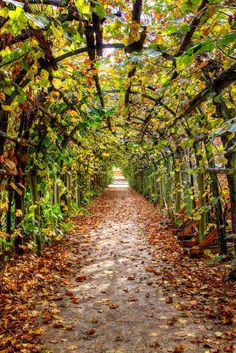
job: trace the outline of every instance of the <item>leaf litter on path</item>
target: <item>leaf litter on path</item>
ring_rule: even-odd
[[[27,352],[54,353],[77,352],[124,353],[181,352],[198,353],[233,352],[235,339],[235,285],[227,283],[224,279],[228,264],[210,265],[206,259],[189,259],[183,256],[182,250],[173,237],[162,225],[163,218],[159,210],[132,189],[109,189],[90,206],[90,215],[75,217],[76,228],[69,236],[56,243],[45,251],[41,258],[28,254],[10,261],[0,275],[2,285],[0,291],[1,301],[0,352],[4,353]]]

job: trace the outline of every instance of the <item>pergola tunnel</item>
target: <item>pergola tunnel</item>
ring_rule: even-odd
[[[236,75],[235,50],[236,28],[236,9],[234,1],[203,0],[199,1],[170,1],[136,1],[42,0],[3,0],[0,5],[1,48],[0,65],[1,102],[0,119],[0,255],[2,264],[15,252],[21,254],[30,249],[40,254],[45,245],[51,244],[70,230],[70,217],[87,212],[85,206],[111,183],[113,166],[121,168],[130,185],[159,207],[165,216],[166,226],[170,227],[187,254],[200,256],[208,251],[223,257],[235,255],[236,213],[235,86]]]
[[[0,0],[0,353],[96,353],[208,353],[235,352],[236,208],[236,0]]]

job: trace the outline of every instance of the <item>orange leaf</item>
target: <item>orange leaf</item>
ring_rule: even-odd
[[[146,272],[150,272],[151,273],[155,272],[155,269],[153,267],[149,266],[147,267],[146,268]]]
[[[174,353],[180,353],[184,352],[184,346],[183,345],[179,345],[175,347]]]
[[[76,279],[77,282],[82,282],[86,280],[87,280],[87,276],[85,275],[79,275]]]

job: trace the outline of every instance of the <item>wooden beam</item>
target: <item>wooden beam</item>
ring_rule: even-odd
[[[205,168],[206,171],[210,173],[218,174],[231,175],[236,175],[236,169],[224,168]]]

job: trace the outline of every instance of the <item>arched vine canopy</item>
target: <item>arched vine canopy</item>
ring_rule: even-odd
[[[55,205],[63,206],[65,212],[70,206],[68,195],[78,203],[88,199],[99,186],[105,184],[104,178],[112,165],[122,165],[131,179],[143,172],[160,174],[185,169],[188,176],[194,171],[200,175],[203,170],[216,168],[219,164],[230,169],[235,167],[235,139],[236,123],[235,119],[236,41],[236,6],[234,0],[155,0],[137,0],[133,1],[113,0],[1,0],[0,5],[1,48],[0,61],[1,106],[0,115],[1,239],[6,248],[13,241],[22,248],[22,234],[34,234],[33,242],[39,247],[43,236],[47,241],[58,226],[57,220],[53,223],[52,218],[58,216]],[[193,200],[194,186],[188,193]],[[184,187],[183,180],[181,186],[175,178],[175,186]],[[75,174],[78,184],[74,184]]]

